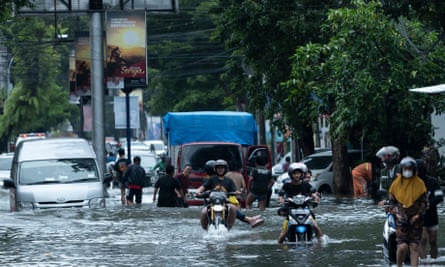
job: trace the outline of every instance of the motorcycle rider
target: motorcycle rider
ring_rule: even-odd
[[[380,176],[375,177],[372,181],[371,188],[371,195],[374,200],[380,204],[378,205],[383,205],[382,199],[386,198],[389,187],[396,177],[399,172],[400,174],[399,158],[400,160],[400,152],[398,148],[394,146],[383,146],[375,155],[382,160],[383,167],[380,171]]]
[[[283,184],[282,189],[279,194],[279,201],[281,206],[278,210],[278,215],[286,217],[285,221],[283,223],[281,232],[278,238],[278,243],[283,243],[286,237],[288,229],[288,224],[287,213],[288,209],[285,203],[285,198],[290,198],[296,195],[300,195],[311,196],[316,203],[320,201],[319,195],[315,192],[312,191],[310,183],[304,182],[305,175],[307,168],[305,164],[300,162],[296,162],[289,165],[288,169],[288,173],[292,180],[290,182]],[[313,213],[312,216],[312,225],[317,238],[320,240],[322,238],[323,234],[320,228],[316,222]]]
[[[396,256],[397,266],[402,266],[406,255],[409,249],[410,261],[411,266],[418,266],[419,248],[419,244],[421,239],[423,222],[423,217],[428,206],[427,191],[426,187],[422,179],[416,175],[417,167],[416,161],[410,157],[404,157],[399,164],[403,174],[398,174],[396,178],[392,183],[389,189],[389,196],[390,212],[395,215],[396,223],[396,233],[397,251]]]
[[[196,192],[196,196],[200,196],[202,192],[210,190],[213,191],[223,191],[226,193],[233,192],[238,193],[235,185],[233,181],[229,178],[225,176],[228,170],[228,164],[224,159],[219,159],[214,162],[214,170],[213,168],[214,175],[205,181],[204,184],[199,187]],[[260,216],[250,217],[247,216],[237,209],[235,205],[228,203],[229,211],[229,215],[228,230],[232,227],[236,218],[246,223],[250,224],[252,228],[260,225],[264,223],[264,220]],[[201,211],[201,225],[203,229],[207,230],[208,224],[207,211],[207,207],[203,207]],[[209,175],[213,174],[209,167],[213,162],[206,162],[205,170],[210,172]]]

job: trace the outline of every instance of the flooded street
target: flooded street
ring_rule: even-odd
[[[371,203],[353,199],[337,200],[331,197],[325,197],[320,206],[315,209],[319,225],[328,237],[328,242],[324,244],[315,243],[306,246],[286,245],[279,245],[276,241],[283,219],[276,215],[276,208],[270,208],[262,213],[266,221],[264,225],[253,229],[246,224],[238,221],[230,232],[204,232],[199,225],[200,207],[191,207],[187,209],[173,208],[155,208],[151,202],[151,188],[145,190],[142,208],[121,208],[118,192],[111,190],[111,198],[107,200],[108,207],[104,210],[74,209],[9,212],[9,196],[7,190],[0,191],[0,211],[1,215],[0,240],[0,266],[196,266],[382,266],[386,265],[381,252],[382,232],[384,217],[383,211]],[[423,262],[422,266],[445,266],[445,218],[443,203],[440,208],[439,250],[440,258],[434,261]],[[260,212],[256,209],[244,211],[249,215],[255,215]]]

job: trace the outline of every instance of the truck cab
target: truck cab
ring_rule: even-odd
[[[192,165],[192,171],[189,177],[190,185],[188,190],[187,203],[190,205],[203,205],[203,200],[194,197],[194,192],[209,178],[204,169],[205,163],[210,160],[224,159],[229,163],[229,170],[238,172],[242,174],[247,186],[248,182],[248,175],[251,169],[255,166],[254,162],[255,156],[259,153],[266,153],[270,162],[271,162],[271,158],[269,150],[267,146],[255,145],[257,146],[244,147],[237,143],[225,142],[195,142],[182,145],[179,151],[176,164],[178,173],[182,172],[186,165]],[[269,163],[267,168],[271,169],[271,163]]]
[[[243,175],[247,186],[248,178],[248,174],[251,168],[255,167],[254,162],[255,153],[267,153],[269,161],[268,167],[271,168],[271,158],[269,150],[266,145],[258,145],[258,128],[255,118],[252,113],[233,111],[197,111],[193,112],[168,112],[163,118],[163,133],[166,137],[168,150],[168,157],[178,173],[182,172],[185,165],[190,164],[192,167],[192,172],[189,176],[190,183],[188,205],[203,205],[203,199],[195,199],[193,193],[208,178],[204,170],[205,163],[210,160],[224,159],[228,162],[230,170],[239,172]]]

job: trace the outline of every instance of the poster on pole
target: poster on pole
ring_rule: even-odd
[[[106,13],[107,21],[106,27],[107,59],[106,65],[107,71],[107,89],[127,89],[146,88],[146,17],[144,11],[133,12],[115,11],[109,11]]]
[[[126,97],[114,96],[114,104],[115,126],[116,129],[127,129],[126,102]],[[138,96],[129,96],[130,122],[130,129],[140,129],[140,121],[138,103]]]
[[[75,39],[75,49],[74,53],[75,59],[75,71],[74,75],[73,80],[75,80],[75,85],[74,92],[69,93],[74,96],[91,95],[91,49],[89,37],[89,33],[85,32],[77,32]]]

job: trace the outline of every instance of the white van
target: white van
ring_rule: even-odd
[[[17,148],[12,162],[11,179],[3,182],[6,188],[10,188],[11,196],[11,210],[69,207],[80,207],[101,208],[105,207],[105,198],[107,194],[104,184],[111,181],[111,177],[104,178],[99,167],[94,150],[87,140],[79,138],[47,138],[22,141]]]

